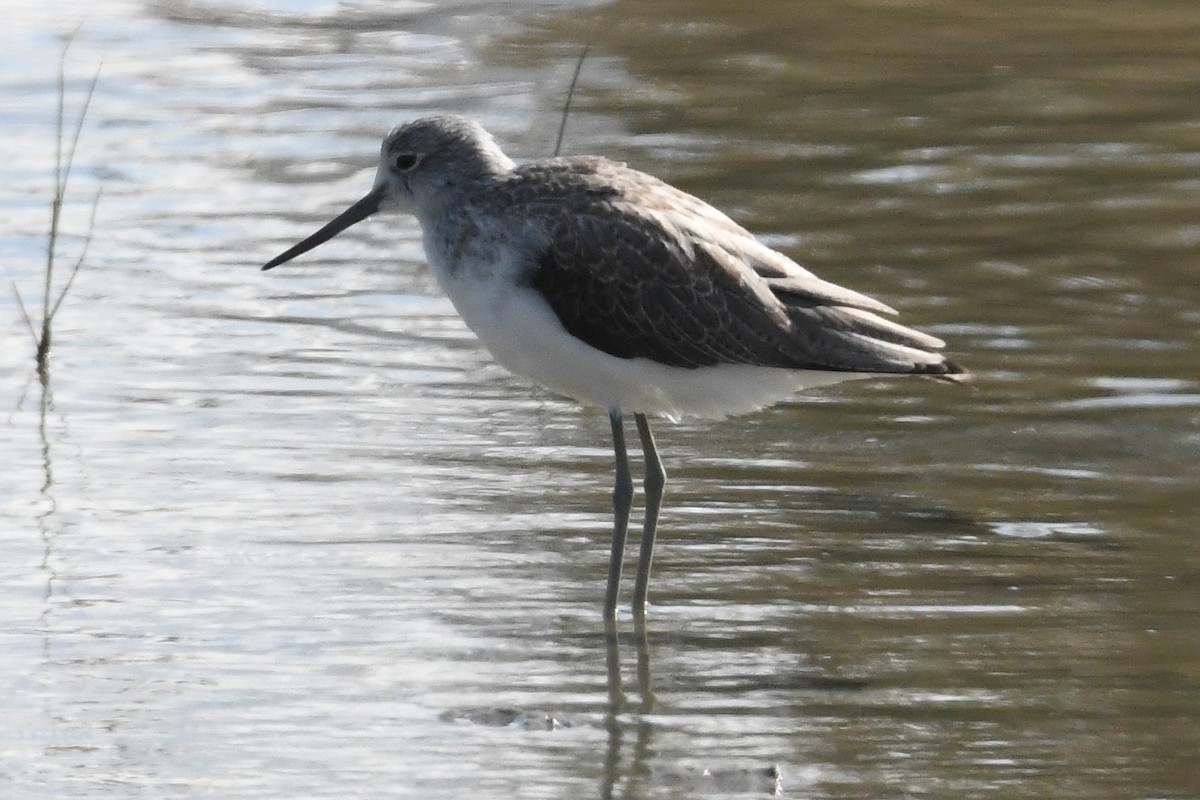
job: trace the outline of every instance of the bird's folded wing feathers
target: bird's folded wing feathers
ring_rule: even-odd
[[[940,340],[878,316],[896,312],[870,297],[821,279],[765,245],[714,207],[654,178],[602,159],[572,160],[570,170],[563,170],[563,201],[551,211],[541,208],[545,237],[526,282],[541,293],[568,332],[593,347],[620,358],[645,358],[674,367],[694,368],[724,364],[863,372],[938,372],[951,367],[938,352]]]

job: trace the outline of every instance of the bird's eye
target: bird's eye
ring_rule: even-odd
[[[417,155],[412,153],[400,153],[393,157],[393,166],[397,171],[404,172],[408,171],[415,167],[419,159]]]

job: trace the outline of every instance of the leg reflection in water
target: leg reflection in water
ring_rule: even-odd
[[[621,796],[638,796],[670,790],[673,796],[690,796],[715,793],[745,793],[777,795],[783,790],[780,772],[775,764],[749,766],[724,763],[697,766],[693,760],[685,756],[675,763],[664,763],[663,747],[654,747],[654,735],[663,721],[663,714],[656,713],[658,701],[652,686],[650,651],[643,616],[635,613],[632,641],[636,654],[637,702],[628,697],[621,669],[621,639],[614,619],[606,620],[607,711],[604,719],[607,741],[600,798],[617,797],[617,787],[622,786]],[[623,758],[622,747],[624,738],[631,730],[634,735],[632,752]]]
[[[607,673],[608,707],[605,722],[608,738],[604,774],[604,782],[600,797],[611,798],[622,772],[627,772],[631,786],[644,781],[647,776],[653,724],[649,717],[653,713],[656,702],[652,687],[649,650],[643,615],[635,615],[633,635],[637,657],[637,687],[640,700],[636,713],[636,739],[631,763],[622,771],[621,748],[624,727],[622,717],[626,711],[627,700],[622,677],[618,628],[614,619],[607,619],[605,628]]]

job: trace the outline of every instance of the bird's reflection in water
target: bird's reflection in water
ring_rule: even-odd
[[[616,620],[608,618],[605,627],[608,701],[605,724],[608,734],[602,798],[611,798],[622,773],[621,764],[622,739],[626,725],[622,724],[622,718],[628,709],[629,700],[626,693],[621,667],[621,642]],[[649,715],[653,713],[656,702],[652,686],[649,648],[643,616],[635,615],[633,643],[636,654],[636,671],[638,699],[635,722],[632,726],[636,733],[631,762],[627,769],[631,783],[646,773],[653,728]]]
[[[605,630],[607,681],[607,708],[604,723],[608,736],[600,797],[607,798],[617,796],[618,786],[622,797],[637,797],[669,791],[681,797],[715,793],[749,793],[773,796],[782,792],[782,781],[779,768],[774,764],[752,766],[720,764],[698,767],[690,763],[662,764],[664,754],[653,747],[654,734],[662,719],[656,719],[657,700],[653,688],[650,650],[643,615],[635,614],[632,634],[621,636],[614,620],[607,620]],[[622,644],[636,652],[636,700],[629,695],[622,671]],[[623,752],[624,741],[631,731],[633,735],[632,752],[626,756]]]

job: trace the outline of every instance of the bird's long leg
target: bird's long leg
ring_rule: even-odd
[[[666,474],[657,450],[654,439],[647,420],[644,414],[638,413],[635,418],[642,446],[645,465],[644,487],[645,497],[645,523],[641,541],[633,604],[634,614],[639,615],[644,613],[648,590],[658,519],[662,503],[666,480]]]
[[[632,502],[633,486],[628,460],[623,427],[623,416],[619,410],[613,408],[609,413],[612,430],[615,460],[615,482],[613,495],[614,515],[614,528],[604,609],[604,616],[610,619],[615,617],[624,551]]]

